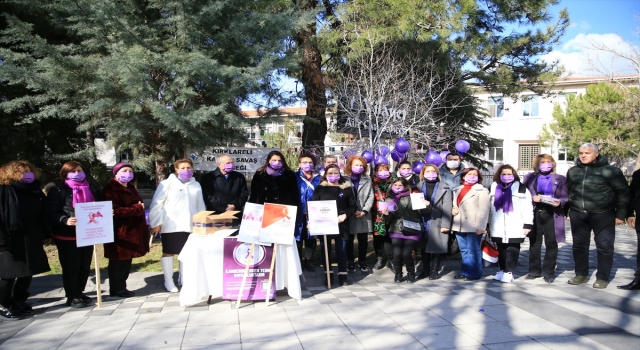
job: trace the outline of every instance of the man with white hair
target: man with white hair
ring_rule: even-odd
[[[599,154],[597,146],[591,143],[585,143],[580,146],[578,158],[575,166],[570,169],[567,174],[567,181],[569,193],[568,207],[573,241],[573,253],[576,276],[567,282],[575,286],[589,281],[589,248],[592,229],[597,250],[597,264],[596,281],[593,285],[594,288],[602,289],[607,287],[613,263],[615,232],[615,226],[623,224],[628,215],[628,206],[630,199],[629,187],[621,170],[609,164],[607,158]]]
[[[249,195],[246,179],[241,173],[234,171],[234,160],[230,155],[224,154],[216,157],[217,168],[203,176],[200,181],[206,209],[212,211],[219,213],[227,211],[242,211],[248,199]]]

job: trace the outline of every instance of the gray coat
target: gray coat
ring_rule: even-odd
[[[450,169],[444,164],[440,166],[439,170],[441,182],[446,183],[450,189],[454,189],[460,185],[460,177],[461,173],[465,168],[464,164],[461,163],[456,174],[451,173]]]
[[[350,225],[350,234],[364,233],[368,233],[373,231],[372,225],[371,212],[370,213],[374,200],[374,194],[372,188],[372,182],[369,177],[361,176],[359,184],[356,199],[358,210],[367,212],[362,218],[355,218],[355,214],[349,219]],[[346,177],[347,181],[351,181],[349,177]],[[351,188],[355,190],[352,184]]]
[[[426,248],[427,253],[443,254],[448,252],[448,236],[449,232],[442,233],[441,228],[451,229],[452,223],[453,193],[447,184],[441,181],[439,182],[434,201],[431,203],[431,198],[427,198],[426,187],[423,187],[424,181],[418,183],[418,188],[424,195],[426,200],[430,201],[431,213],[422,219],[426,228],[427,226],[426,219],[430,218],[429,229],[426,233],[427,237]]]
[[[459,206],[457,204],[458,197],[463,186],[459,186],[453,190],[453,207],[459,209],[459,214],[453,217],[453,221],[452,230],[456,232],[469,233],[478,230],[485,230],[489,219],[490,207],[491,207],[488,190],[479,184],[475,184],[463,198]]]

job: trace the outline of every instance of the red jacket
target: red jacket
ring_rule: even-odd
[[[144,256],[149,250],[149,230],[146,224],[145,217],[144,208],[137,204],[143,201],[134,186],[130,183],[125,187],[123,186],[114,179],[113,179],[103,188],[102,195],[104,201],[112,201],[114,212],[114,243],[104,244],[104,254],[105,258],[119,260],[124,260]]]

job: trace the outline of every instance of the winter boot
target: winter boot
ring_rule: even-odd
[[[161,264],[163,269],[164,279],[164,285],[167,291],[173,293],[177,293],[178,289],[175,285],[173,279],[173,256],[169,257],[161,257]]]
[[[441,259],[441,255],[439,254],[432,254],[432,257],[430,265],[431,269],[430,270],[429,280],[435,280],[440,278],[439,274],[438,273],[440,269]]]
[[[380,270],[384,268],[383,259],[381,256],[377,258],[377,262],[374,264],[373,269],[376,270]]]
[[[407,278],[403,277],[402,268],[402,266],[397,266],[399,267],[395,267],[395,275],[394,282],[396,283],[400,283],[406,281],[406,279]]]
[[[409,283],[414,284],[416,280],[416,276],[415,273],[408,272],[406,279],[408,282]]]
[[[349,276],[346,274],[340,274],[340,273],[338,274],[339,284],[341,286],[347,286],[348,284],[347,277]]]
[[[422,260],[422,270],[418,276],[417,277],[418,280],[426,278],[428,276],[431,269],[430,265],[431,261],[431,258],[430,260],[432,254],[423,251],[421,255],[422,257],[421,262]]]

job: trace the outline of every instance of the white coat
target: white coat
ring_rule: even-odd
[[[511,187],[513,207],[513,211],[506,214],[501,210],[496,210],[494,204],[497,182],[493,182],[490,188],[490,201],[491,207],[489,221],[490,233],[492,238],[501,239],[503,243],[520,243],[524,241],[525,236],[523,231],[525,227],[531,229],[533,224],[533,211],[532,198],[528,189],[523,193],[519,193],[521,182],[515,181]]]
[[[192,232],[192,216],[198,212],[206,209],[200,184],[192,177],[187,183],[182,183],[175,174],[171,174],[168,178],[162,181],[159,185],[153,197],[149,214],[149,224],[151,228],[161,225],[161,233],[180,232]]]

